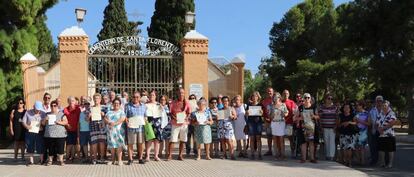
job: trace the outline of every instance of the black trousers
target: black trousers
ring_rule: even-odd
[[[65,138],[45,138],[45,142],[46,148],[48,152],[48,155],[51,156],[61,155],[64,154]]]

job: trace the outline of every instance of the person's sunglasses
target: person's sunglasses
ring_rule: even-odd
[[[50,97],[44,97],[44,99],[50,100],[52,98]]]
[[[51,105],[51,107],[58,107],[56,106],[58,105],[55,104]]]
[[[306,97],[303,99],[310,99],[310,97]]]
[[[139,96],[135,96],[132,98],[141,98]]]
[[[19,102],[19,104],[25,104],[23,102]]]
[[[328,97],[327,100],[332,100],[333,98],[332,97]]]

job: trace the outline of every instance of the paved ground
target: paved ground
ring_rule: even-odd
[[[361,171],[366,173],[370,176],[377,177],[386,177],[390,176],[403,177],[410,177],[408,176],[414,177],[414,144],[412,143],[397,143],[397,150],[395,156],[396,156],[394,160],[394,168],[390,169],[386,169],[375,167],[366,167],[354,166],[354,168]]]
[[[349,168],[335,162],[321,161],[316,164],[309,163],[301,164],[296,160],[276,161],[272,160],[273,158],[267,157],[263,160],[259,161],[253,161],[245,159],[239,159],[235,161],[229,160],[214,159],[210,161],[205,160],[195,161],[192,156],[184,161],[172,161],[150,162],[144,165],[136,164],[130,166],[98,165],[68,164],[63,167],[55,165],[51,166],[43,166],[37,165],[26,167],[23,162],[15,162],[12,158],[12,149],[2,149],[0,152],[0,177],[6,177],[10,176],[17,177],[24,177],[28,176],[33,177],[66,177],[90,177],[121,176],[125,177],[130,176],[146,176],[150,177],[161,176],[192,176],[210,176],[233,177],[253,176],[257,177],[262,176],[270,176],[319,177],[330,176],[341,177],[360,177],[369,176],[364,172]]]

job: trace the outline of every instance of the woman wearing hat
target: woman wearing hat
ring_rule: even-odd
[[[26,111],[25,115],[23,116],[22,123],[24,127],[29,131],[27,133],[26,131],[25,140],[29,159],[27,163],[28,166],[34,164],[34,159],[33,155],[36,151],[37,154],[43,154],[44,150],[44,143],[43,136],[40,132],[44,129],[41,125],[41,121],[46,118],[46,114],[40,110],[43,110],[43,106],[42,102],[38,101],[36,101],[33,109]],[[41,164],[44,162],[43,155],[40,155],[40,160]]]

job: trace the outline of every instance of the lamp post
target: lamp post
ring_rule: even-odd
[[[80,8],[76,8],[75,10],[76,18],[78,23],[78,27],[80,27],[80,23],[83,22],[84,18],[84,17],[86,14],[86,9]]]
[[[191,30],[194,23],[195,17],[195,13],[190,11],[188,11],[185,15],[185,22],[189,29],[187,30],[189,31]]]

